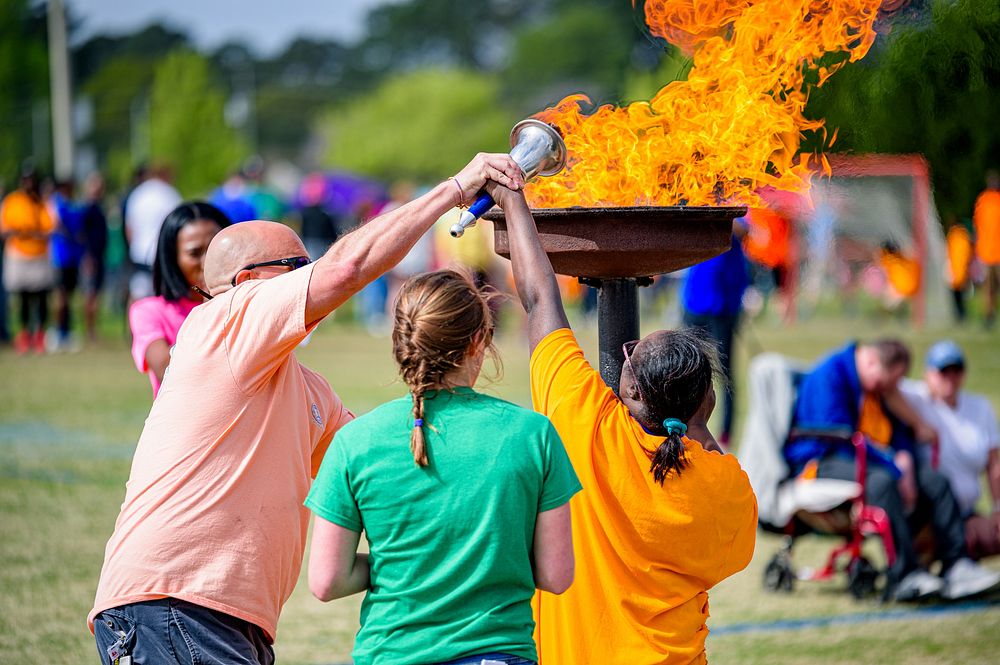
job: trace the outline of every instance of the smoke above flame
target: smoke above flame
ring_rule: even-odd
[[[864,58],[873,43],[881,0],[647,0],[643,10],[651,34],[671,42],[690,55],[693,64],[686,80],[670,82],[651,99],[620,107],[604,105],[587,114],[583,109],[593,106],[585,95],[571,95],[535,117],[562,130],[570,160],[562,174],[533,182],[528,189],[529,202],[535,207],[760,204],[756,190],[768,186],[785,191],[804,191],[815,169],[829,169],[823,154],[797,156],[804,131],[821,132],[824,148],[832,145],[836,135],[826,135],[822,120],[809,120],[803,114],[810,86],[821,85],[844,64]],[[886,5],[901,5],[900,0],[886,0]]]

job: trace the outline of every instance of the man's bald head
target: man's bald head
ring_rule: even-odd
[[[305,248],[298,236],[288,227],[279,223],[267,221],[249,221],[230,226],[219,232],[213,239],[207,251],[205,261],[205,279],[209,293],[213,296],[232,288],[231,282],[240,270],[249,264],[307,255]]]

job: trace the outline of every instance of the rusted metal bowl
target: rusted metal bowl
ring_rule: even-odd
[[[674,207],[558,208],[532,210],[543,248],[549,257],[555,272],[570,276],[594,278],[615,278],[642,277],[668,273],[717,256],[731,247],[732,219],[746,214],[746,207],[714,207],[678,206]],[[483,216],[495,224],[494,241],[496,253],[509,259],[509,243],[505,219],[502,210],[495,208]]]

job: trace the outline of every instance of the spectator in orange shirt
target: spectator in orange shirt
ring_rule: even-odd
[[[977,257],[985,269],[985,305],[984,314],[987,327],[992,327],[996,318],[998,291],[1000,291],[1000,173],[992,169],[986,176],[987,187],[976,200],[973,217],[976,239],[975,248]]]
[[[711,341],[692,330],[659,331],[626,346],[620,393],[617,397],[586,359],[569,326],[551,265],[544,253],[523,194],[486,185],[506,212],[516,288],[528,315],[532,401],[535,409],[551,419],[585,489],[570,501],[577,575],[573,586],[561,596],[539,591],[534,602],[539,663],[545,665],[594,663],[632,665],[705,662],[709,588],[748,565],[754,549],[757,516],[756,501],[748,479],[734,456],[722,454],[706,424],[716,402],[712,385],[715,350]]]
[[[41,197],[39,177],[33,166],[28,165],[22,173],[19,189],[9,194],[0,207],[0,231],[5,239],[3,280],[7,291],[19,296],[21,328],[14,341],[15,351],[25,353],[31,348],[40,353],[45,352],[45,329],[48,319],[48,295],[54,284],[54,274],[48,253],[49,238],[56,226]]]
[[[947,262],[947,277],[949,289],[952,294],[956,318],[958,323],[964,322],[966,317],[965,292],[969,279],[969,272],[974,250],[971,236],[966,226],[959,222],[954,215],[950,215],[946,237]]]
[[[778,294],[781,320],[786,320],[791,310],[791,284],[789,284],[789,268],[791,264],[791,223],[788,216],[778,211],[765,208],[754,208],[749,211],[749,225],[743,242],[744,252],[750,262],[755,283],[767,281],[767,272],[773,284],[773,290]],[[771,292],[766,283],[762,290],[767,294]]]

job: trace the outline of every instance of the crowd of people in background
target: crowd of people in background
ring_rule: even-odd
[[[29,162],[24,165],[18,187],[4,198],[0,224],[3,243],[4,278],[0,290],[0,347],[9,343],[17,353],[75,351],[98,338],[99,313],[103,307],[123,317],[131,303],[154,295],[153,270],[160,230],[169,213],[184,201],[167,168],[141,165],[119,197],[108,196],[100,173],[91,174],[81,184],[47,179]],[[664,324],[698,326],[717,341],[726,376],[731,380],[731,347],[745,317],[758,315],[773,299],[780,321],[794,319],[798,256],[795,216],[777,205],[753,210],[735,226],[734,247],[722,256],[678,275],[657,277],[653,289],[642,289],[645,303],[659,303],[661,293],[669,294]],[[421,190],[407,181],[390,186],[346,174],[308,173],[293,191],[280,191],[265,183],[265,163],[254,156],[204,198],[234,224],[254,218],[285,222],[298,231],[313,259],[349,230],[419,194]],[[967,293],[974,285],[983,295],[982,317],[987,327],[994,324],[1000,289],[1000,175],[992,171],[967,224],[951,217],[946,220],[947,273],[944,278],[953,299],[958,322],[967,318]],[[472,269],[479,284],[490,284],[508,293],[513,289],[509,267],[494,256],[487,233],[475,228],[460,243],[448,237],[445,219],[421,239],[400,265],[362,291],[353,313],[372,335],[386,335],[394,293],[409,275],[458,263]],[[923,277],[915,258],[888,239],[872,251],[870,261],[898,305],[915,297]],[[596,308],[596,289],[561,278],[563,295],[590,320]],[[732,427],[732,394],[724,397],[724,424],[719,440],[726,446]],[[82,325],[75,325],[77,311],[82,312]]]

